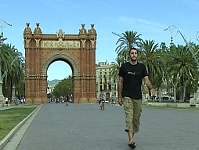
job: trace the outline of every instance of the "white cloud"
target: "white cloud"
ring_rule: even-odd
[[[167,25],[164,25],[160,23],[156,22],[152,22],[148,20],[134,18],[132,17],[130,18],[126,16],[121,16],[116,19],[120,22],[127,24],[133,25],[137,25],[142,27],[143,26],[146,28],[159,28],[164,29],[168,27]]]
[[[155,22],[151,22],[147,20],[139,19],[138,18],[138,22],[139,22],[146,25],[160,28],[165,28],[168,26],[164,25],[163,25],[159,23]]]
[[[109,5],[106,3],[99,2],[97,1],[92,1],[94,2],[101,5],[110,7],[112,5]]]

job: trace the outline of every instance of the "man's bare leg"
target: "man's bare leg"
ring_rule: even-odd
[[[134,133],[133,133],[130,131],[128,131],[129,142],[128,146],[129,144],[129,147],[133,149],[136,148],[136,145],[134,141]]]
[[[129,130],[128,133],[129,140],[129,144],[133,143],[131,142],[135,140],[133,139],[134,137],[134,133],[131,133],[133,132]]]

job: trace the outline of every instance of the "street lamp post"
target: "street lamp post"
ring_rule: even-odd
[[[4,38],[3,35],[3,27],[7,25],[8,26],[12,26],[12,25],[8,23],[4,20],[0,19],[1,34],[0,37],[0,51],[1,49],[1,48],[3,44],[3,42],[8,38]],[[1,61],[1,56],[0,59],[0,107],[4,106],[3,102],[4,98],[2,90],[2,83],[3,85],[1,70],[1,66],[2,62]]]

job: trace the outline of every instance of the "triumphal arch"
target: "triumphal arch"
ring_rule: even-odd
[[[38,22],[32,33],[29,22],[27,23],[23,33],[24,39],[24,43],[26,62],[25,90],[25,98],[27,103],[46,103],[47,99],[47,70],[50,65],[54,62],[60,60],[66,62],[71,67],[73,80],[73,101],[76,103],[84,102],[82,103],[91,102],[96,102],[96,90],[95,83],[96,77],[95,72],[95,60],[96,42],[97,34],[92,23],[90,29],[86,30],[85,28],[85,24],[82,24],[77,34],[69,34],[65,33],[61,28],[54,34],[43,34]],[[59,68],[61,70],[57,74],[65,71]]]

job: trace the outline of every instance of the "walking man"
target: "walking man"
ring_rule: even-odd
[[[126,119],[126,127],[125,131],[127,132],[129,141],[128,144],[130,148],[134,149],[136,146],[134,139],[134,135],[139,131],[140,119],[142,108],[142,93],[141,89],[142,81],[143,79],[151,94],[152,95],[154,95],[154,91],[152,87],[152,85],[148,77],[148,74],[145,66],[137,61],[138,54],[138,50],[135,48],[131,48],[129,51],[129,62],[123,63],[119,71],[119,81],[118,98],[118,102],[120,106],[124,106],[125,115]]]

